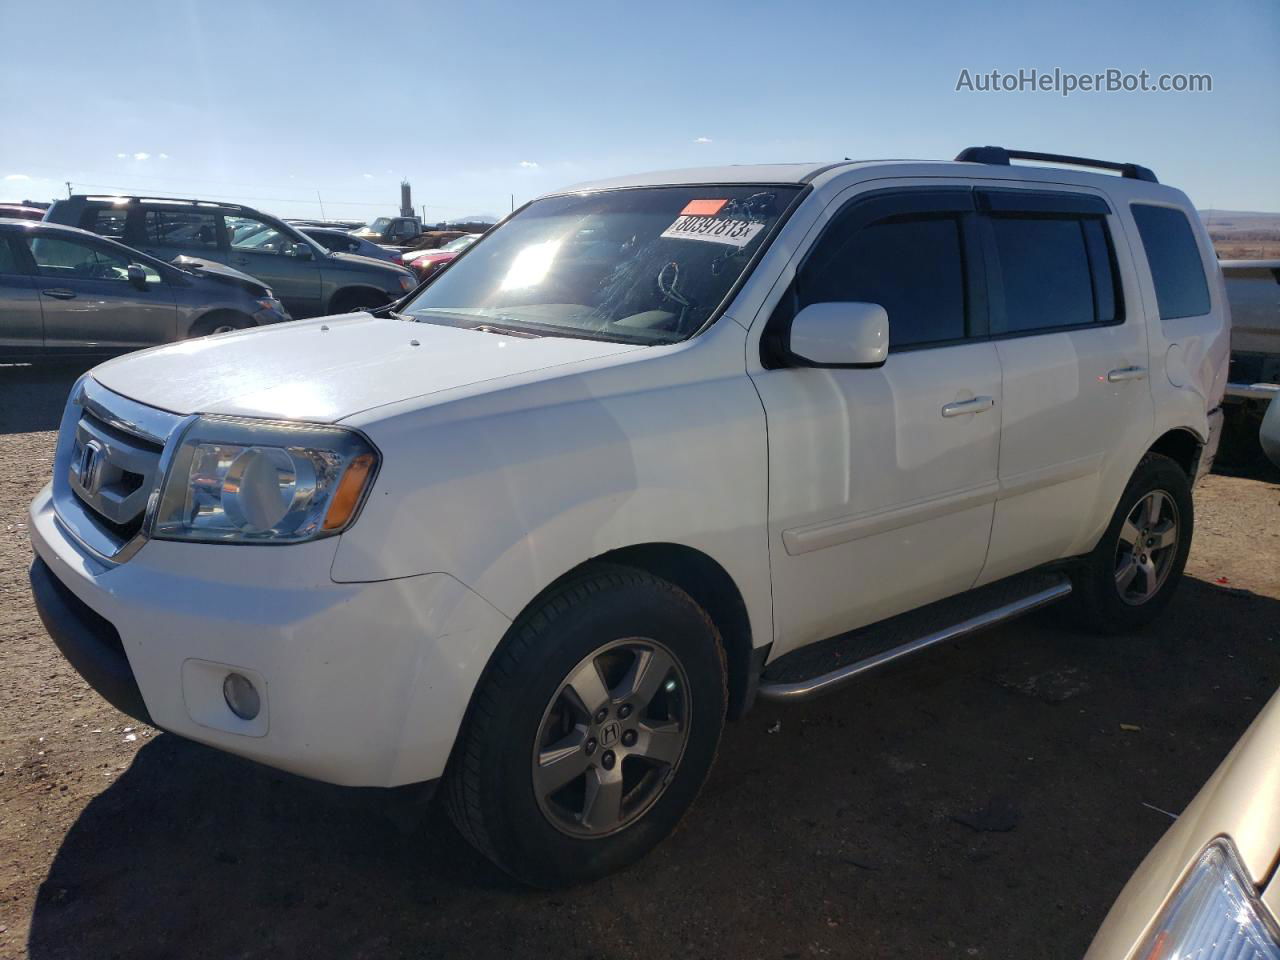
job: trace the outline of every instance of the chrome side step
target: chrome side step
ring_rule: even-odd
[[[856,678],[875,669],[935,645],[960,638],[1016,617],[1069,595],[1073,589],[1070,580],[1064,576],[1058,582],[1021,598],[1003,604],[990,610],[883,651],[854,661],[829,672],[806,679],[787,682],[761,680],[757,696],[767,700],[791,702],[805,701],[833,691]]]

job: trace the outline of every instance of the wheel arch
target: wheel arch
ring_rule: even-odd
[[[1170,458],[1182,468],[1190,480],[1194,479],[1203,446],[1202,440],[1190,429],[1181,427],[1171,429],[1162,434],[1149,448],[1147,452],[1160,454]]]
[[[185,335],[190,336],[197,336],[206,334],[212,330],[218,321],[225,319],[234,319],[242,321],[249,327],[257,326],[256,322],[251,315],[243,311],[227,307],[218,307],[207,311],[194,318],[188,326]]]
[[[349,305],[363,306],[362,300],[370,299],[379,299],[378,306],[391,302],[392,299],[385,290],[364,282],[351,282],[337,288],[329,298],[325,313],[330,314],[346,312]]]
[[[754,646],[749,616],[743,594],[732,577],[718,561],[698,549],[678,543],[658,542],[631,545],[612,550],[587,562],[604,562],[640,569],[676,585],[703,608],[716,626],[724,647],[728,674],[728,717],[737,719],[744,715],[753,701],[764,650],[757,653]]]
[[[750,708],[768,647],[755,649],[746,600],[734,579],[718,561],[700,549],[673,542],[648,542],[619,547],[585,560],[554,579],[529,600],[512,622],[517,621],[565,583],[600,565],[623,566],[642,571],[676,585],[700,605],[715,625],[723,643],[728,674],[728,717],[738,719]],[[496,646],[489,663],[498,654]]]

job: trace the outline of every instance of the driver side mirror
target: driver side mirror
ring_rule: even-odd
[[[147,273],[143,266],[136,263],[132,263],[127,266],[127,278],[129,283],[140,290],[147,290]]]
[[[889,325],[886,309],[878,304],[862,302],[830,302],[811,304],[798,311],[791,324],[789,343],[789,356],[797,365],[824,368],[862,368],[883,366],[887,358],[889,345]]]
[[[310,260],[313,256],[313,252],[311,247],[304,243],[296,242],[285,247],[285,254],[299,259]]]

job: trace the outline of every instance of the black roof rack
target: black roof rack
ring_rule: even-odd
[[[1009,166],[1011,159],[1028,160],[1118,171],[1125,178],[1158,183],[1157,176],[1148,168],[1137,164],[1106,161],[1066,155],[1009,149],[997,146],[973,146],[963,150],[956,156],[955,161],[981,163],[993,165]]]
[[[95,193],[75,195],[74,199],[104,200],[108,199],[125,202],[131,204],[184,204],[196,206],[216,207],[241,210],[256,213],[255,209],[245,205],[231,202],[172,197],[163,197],[144,195]]]

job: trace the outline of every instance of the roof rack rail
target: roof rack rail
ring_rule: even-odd
[[[174,197],[153,196],[142,194],[83,194],[78,196],[94,200],[100,200],[107,199],[124,201],[131,204],[189,204],[195,206],[216,207],[249,211],[254,210],[246,205],[230,202]]]
[[[955,161],[981,163],[993,165],[1009,166],[1011,159],[1027,160],[1117,171],[1125,178],[1158,183],[1156,175],[1148,168],[1137,164],[1108,161],[1058,154],[1008,149],[997,146],[973,146],[963,150],[956,156]]]

